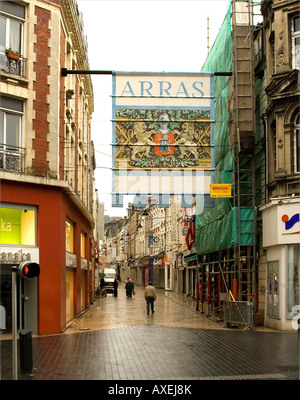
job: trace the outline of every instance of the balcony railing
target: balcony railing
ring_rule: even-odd
[[[25,150],[25,148],[18,147],[1,144],[0,145],[0,169],[2,170],[19,173],[24,173]]]
[[[0,70],[5,72],[11,74],[22,77],[25,77],[26,69],[26,60],[24,57],[20,56],[21,57],[17,60],[12,59],[8,58],[5,54],[1,53],[0,54]]]

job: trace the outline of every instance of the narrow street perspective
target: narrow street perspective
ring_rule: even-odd
[[[33,338],[33,374],[23,374],[19,371],[19,380],[144,380],[189,381],[215,379],[220,380],[282,380],[299,379],[299,339],[297,333],[280,332],[265,328],[259,328],[245,332],[240,328],[223,328],[223,322],[196,311],[182,298],[158,289],[155,304],[155,312],[147,315],[143,287],[139,286],[135,287],[136,294],[130,299],[126,297],[124,284],[120,283],[117,298],[110,294],[96,300],[89,310],[80,318],[73,321],[63,334]],[[11,340],[2,340],[1,345],[1,379],[12,379],[11,354]]]
[[[288,385],[290,396],[292,382],[300,383],[300,6],[300,0],[0,0],[0,366],[1,394],[5,385],[35,387],[28,395],[49,393],[38,390],[47,380],[51,389],[54,382],[67,382],[67,391],[56,391],[68,397],[118,395],[191,395],[216,397],[216,390],[234,380],[234,390],[223,390],[219,395],[244,396],[248,391],[235,386],[250,381],[252,397],[263,394],[263,390],[252,391],[252,383],[267,384],[266,395],[277,397],[277,385]],[[78,382],[88,385],[87,391],[77,389]],[[204,381],[211,381],[208,392],[203,389]],[[91,390],[91,381],[97,385],[97,391]]]

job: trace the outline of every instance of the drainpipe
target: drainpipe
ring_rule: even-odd
[[[265,137],[265,147],[266,145],[265,151],[265,155],[266,159],[265,164],[266,169],[265,176],[266,185],[265,190],[265,201],[267,204],[268,198],[268,182],[269,184],[268,177],[268,136],[267,118],[267,114],[265,113],[263,114],[262,114],[261,118],[263,122],[264,131]]]

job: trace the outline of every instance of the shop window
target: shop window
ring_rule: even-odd
[[[23,106],[23,102],[19,100],[10,98],[4,96],[1,98],[0,119],[0,169],[17,172],[23,172],[24,166],[25,149],[21,147],[22,139],[22,126]]]
[[[74,315],[74,310],[75,282],[75,278],[74,269],[72,268],[67,268],[66,271],[66,322],[67,322],[73,319]]]
[[[279,265],[279,261],[267,262],[267,313],[269,317],[279,318]]]
[[[21,245],[36,246],[36,210],[30,209],[20,208],[0,207],[0,243],[8,245]]]
[[[81,272],[81,310],[85,309],[85,301],[86,289],[85,291],[86,285],[86,273],[83,269]]]
[[[300,264],[300,247],[299,243],[294,245],[289,245],[288,248],[288,302],[287,300],[288,308],[288,316],[291,317],[295,315],[295,311],[293,309],[294,306],[300,305],[300,292],[299,294],[300,286],[300,276],[299,272]]]
[[[71,221],[67,220],[66,223],[66,251],[71,252],[69,253],[74,253],[74,225]]]
[[[292,25],[291,23],[292,32],[291,36],[292,40],[292,67],[295,69],[300,69],[300,16],[298,15],[292,19]]]

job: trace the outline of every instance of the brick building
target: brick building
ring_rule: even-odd
[[[92,243],[94,223],[93,214],[94,182],[93,174],[95,165],[90,123],[93,110],[93,90],[90,76],[71,75],[67,77],[62,76],[61,69],[89,69],[86,38],[83,33],[83,22],[76,1],[1,1],[0,18],[1,28],[0,51],[0,83],[1,95],[0,114],[1,118],[0,129],[1,229],[0,233],[1,253],[1,304],[6,310],[6,333],[11,330],[11,266],[28,259],[40,263],[39,279],[30,281],[23,280],[18,287],[18,294],[22,300],[20,326],[39,334],[58,333],[65,329],[69,322],[90,306],[93,283]]]

